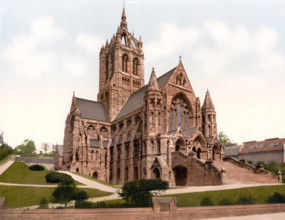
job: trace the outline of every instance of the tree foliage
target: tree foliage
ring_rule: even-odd
[[[0,146],[0,160],[4,159],[4,158],[10,154],[14,153],[13,152],[13,149],[9,146],[5,144],[4,144]]]
[[[23,143],[15,148],[16,153],[23,155],[25,155],[34,154],[36,151],[36,147],[34,141],[26,139]]]
[[[48,143],[44,142],[45,143],[42,143],[41,149],[43,150],[46,155],[48,153],[46,152],[50,149],[50,145]]]
[[[151,201],[152,193],[149,191],[156,190],[164,190],[168,189],[168,182],[157,179],[156,180],[152,179],[147,180],[145,179],[140,179],[142,180],[137,180],[125,183],[122,189],[122,192],[118,194],[128,203],[133,205],[137,207],[143,206],[149,206]]]
[[[70,185],[74,183],[74,179],[69,175],[64,173],[52,172],[49,173],[45,176],[47,184],[48,183],[61,183],[65,185]]]
[[[53,193],[54,194],[52,194],[55,199],[55,202],[61,203],[66,205],[65,206],[66,208],[67,203],[72,200],[76,191],[76,187],[75,184],[67,185],[60,183]]]
[[[219,131],[218,137],[218,141],[223,144],[225,145],[230,144],[232,143],[228,136],[225,134],[224,133],[222,130],[220,133]]]

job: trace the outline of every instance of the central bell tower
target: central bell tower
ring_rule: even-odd
[[[105,105],[109,117],[109,121],[113,121],[116,117],[131,94],[143,86],[144,86],[144,61],[143,44],[140,36],[138,41],[134,36],[135,35],[128,32],[125,10],[125,8],[123,8],[120,25],[117,30],[116,35],[113,36],[110,42],[106,41],[106,44],[102,46],[100,53],[100,63],[99,65],[100,73],[99,92],[97,96],[97,100]]]

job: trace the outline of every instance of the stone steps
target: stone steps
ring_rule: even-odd
[[[226,161],[214,161],[214,165],[220,170],[223,166],[225,168],[226,174],[226,184],[241,183],[276,183],[276,180],[261,174],[256,174],[245,168],[241,167],[238,166],[230,162]]]

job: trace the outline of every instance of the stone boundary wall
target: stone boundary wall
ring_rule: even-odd
[[[55,158],[53,157],[32,157],[20,156],[16,156],[15,159],[16,161],[20,161],[26,163],[28,166],[36,164],[41,164],[45,166],[48,170],[54,170],[55,168]]]
[[[142,220],[159,219],[173,219],[178,220],[191,219],[212,218],[234,216],[261,214],[281,212],[285,212],[285,204],[259,204],[257,205],[243,205],[223,206],[201,207],[177,207],[177,209],[169,212],[154,213],[153,208],[124,208],[102,209],[41,209],[28,210],[12,209],[0,210],[0,219],[7,220],[14,220],[18,219],[25,220],[51,220],[56,219],[67,220],[74,219],[87,220],[98,219],[102,220],[123,219],[129,220],[130,219]]]

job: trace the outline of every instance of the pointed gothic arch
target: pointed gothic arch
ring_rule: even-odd
[[[128,61],[129,59],[127,54],[123,54],[122,59],[122,71],[124,72],[128,72]]]
[[[190,128],[192,124],[192,121],[190,120],[193,116],[193,111],[191,105],[191,103],[188,98],[184,93],[180,92],[173,96],[171,103],[169,114],[169,130],[171,131],[175,130],[179,127],[183,129],[184,130],[186,130]]]

